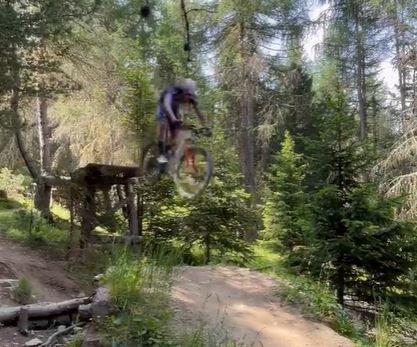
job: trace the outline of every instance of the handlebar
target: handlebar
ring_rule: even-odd
[[[180,124],[178,128],[178,129],[183,130],[191,130],[194,136],[203,136],[210,137],[212,136],[212,132],[210,128],[206,127],[202,127],[198,128],[197,127],[192,125],[188,125]]]

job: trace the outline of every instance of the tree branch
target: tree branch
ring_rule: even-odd
[[[187,58],[187,62],[191,62],[191,46],[190,31],[190,27],[188,17],[188,11],[186,10],[185,1],[186,0],[181,0],[181,8],[183,13],[183,17],[185,22],[186,38],[186,42],[185,43],[184,48],[186,48],[188,54]]]
[[[217,12],[214,10],[212,10],[204,8],[193,8],[186,11],[187,16],[190,12],[195,11],[203,11],[209,13],[214,14]]]
[[[60,335],[64,335],[72,330],[80,324],[73,324],[65,329],[56,331],[56,332],[49,337],[46,342],[40,345],[40,347],[50,347],[56,338],[57,339]]]

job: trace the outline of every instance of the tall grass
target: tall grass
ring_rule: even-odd
[[[126,250],[114,253],[112,264],[107,271],[103,280],[110,292],[111,302],[116,311],[101,323],[102,332],[110,338],[115,346],[128,346],[132,345],[139,346],[172,346],[174,343],[170,336],[168,325],[171,315],[169,304],[169,299],[172,276],[173,264],[177,263],[177,255],[161,251],[154,255],[138,259]]]
[[[391,336],[392,332],[391,325],[389,319],[389,310],[387,305],[383,305],[381,310],[379,314],[377,314],[375,321],[375,347],[393,347]]]
[[[375,327],[374,331],[375,339],[375,347],[406,347],[417,346],[417,320],[415,315],[415,311],[394,305],[387,302],[381,303],[380,301],[377,306],[379,306],[378,313],[375,318]]]

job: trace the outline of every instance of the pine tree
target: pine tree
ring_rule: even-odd
[[[314,276],[327,276],[336,290],[338,301],[343,304],[345,295],[348,293],[366,300],[373,300],[373,295],[386,298],[394,294],[396,289],[405,289],[406,285],[404,278],[417,260],[414,250],[416,239],[413,225],[395,220],[394,209],[398,202],[383,197],[373,186],[366,182],[364,173],[369,161],[369,152],[364,144],[359,141],[355,135],[355,120],[349,108],[340,81],[332,79],[333,90],[327,90],[322,96],[322,103],[318,108],[321,132],[318,140],[314,142],[315,152],[311,158],[319,174],[317,190],[314,194],[312,213],[314,221],[314,240],[311,245],[308,267]]]
[[[232,147],[227,148],[224,132],[214,130],[214,137],[203,144],[211,154],[215,168],[214,175],[209,185],[199,198],[189,201],[185,205],[189,214],[183,219],[184,229],[178,234],[185,246],[200,245],[204,248],[204,259],[206,263],[212,261],[231,261],[243,265],[252,255],[252,248],[244,236],[247,230],[252,230],[258,223],[258,211],[249,205],[250,196],[241,185],[241,175],[236,150]]]
[[[307,167],[302,155],[295,152],[294,148],[295,144],[288,131],[286,131],[281,150],[275,157],[274,164],[272,164],[269,179],[269,183],[270,195],[266,203],[264,213],[264,218],[265,230],[263,235],[265,239],[269,240],[279,249],[290,255],[296,246],[305,246],[307,242],[309,228],[307,214],[308,204],[306,195],[304,192],[303,181],[306,173]]]

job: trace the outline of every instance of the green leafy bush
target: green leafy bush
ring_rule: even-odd
[[[41,218],[40,213],[33,208],[27,201],[23,201],[23,203],[7,203],[8,209],[0,209],[0,231],[12,239],[24,242],[32,247],[45,246],[59,252],[59,251],[63,251],[67,244],[69,232],[58,225],[52,225],[43,218]],[[4,203],[0,203],[0,207],[5,205]]]
[[[33,302],[32,287],[30,282],[28,278],[24,277],[21,277],[17,283],[16,287],[13,289],[12,294],[13,299],[19,303],[24,305],[29,304]]]
[[[8,193],[13,193],[22,192],[25,188],[25,178],[22,174],[17,175],[13,174],[13,172],[7,168],[1,168],[0,171],[0,190],[4,190]]]

